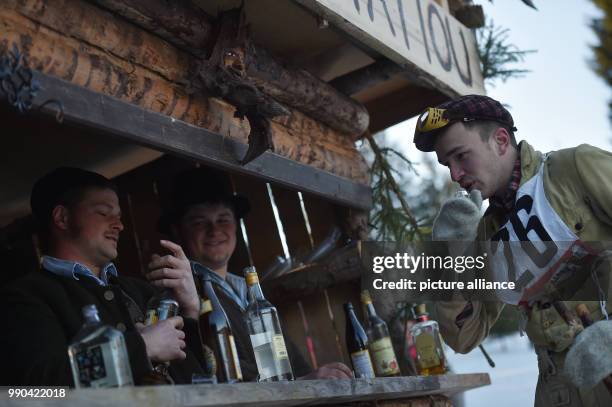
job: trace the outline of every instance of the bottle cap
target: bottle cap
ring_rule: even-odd
[[[422,315],[427,315],[426,306],[425,304],[420,304],[416,306],[416,314],[417,316]]]
[[[243,272],[245,277],[247,286],[251,286],[259,282],[258,277],[256,270],[254,266],[251,266],[244,268]]]

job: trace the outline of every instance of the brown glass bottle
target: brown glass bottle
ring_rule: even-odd
[[[366,334],[355,314],[352,303],[349,302],[344,304],[346,323],[346,342],[347,350],[350,356],[352,366],[356,378],[371,378],[375,377],[374,370],[368,348],[368,339]]]
[[[204,300],[203,305],[204,308],[200,318],[203,339],[207,346],[213,350],[216,362],[216,370],[217,380],[222,383],[231,383],[238,382],[243,380],[237,350],[229,321],[213,288],[211,279],[203,275],[202,287]]]

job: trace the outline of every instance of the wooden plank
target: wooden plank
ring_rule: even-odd
[[[446,96],[438,91],[417,86],[407,86],[403,88],[366,102],[365,103],[371,114],[371,120],[370,131],[374,134],[387,128],[403,121],[408,117],[412,117],[419,114],[428,106],[435,106],[449,99]],[[406,139],[411,141],[413,134],[407,134]]]
[[[326,18],[329,22],[361,43],[382,54],[416,75],[422,81],[431,85],[450,96],[473,93],[484,94],[485,90],[482,75],[480,70],[475,37],[471,31],[460,23],[434,0],[406,0],[373,2],[362,0],[349,1],[341,0],[293,0]]]
[[[312,249],[310,239],[300,205],[298,192],[277,186],[272,186],[274,197],[282,222],[287,244],[291,255],[298,258],[303,258]]]
[[[274,181],[286,186],[312,193],[351,207],[367,209],[371,206],[371,188],[327,172],[294,161],[270,152],[264,153],[261,157],[245,166],[240,166],[237,162],[237,157],[242,157],[246,149],[245,145],[206,130],[158,113],[152,112],[139,107],[38,72],[34,72],[34,78],[40,83],[42,88],[34,99],[33,107],[37,108],[50,99],[60,100],[63,104],[65,120],[97,129],[101,131],[127,140],[186,158],[194,159],[215,167],[255,176],[260,179]],[[54,107],[46,106],[42,111],[55,115]]]
[[[280,239],[268,193],[266,183],[261,180],[254,179],[253,177],[234,175],[232,178],[237,192],[249,198],[251,210],[246,218],[245,222],[249,244],[254,265],[260,273],[270,264],[277,255],[283,256],[283,250]]]
[[[432,395],[450,396],[460,392],[490,384],[489,374],[484,373],[435,376],[424,377],[420,376],[392,378],[296,381],[290,382],[225,384],[221,385],[188,385],[137,387],[127,387],[108,389],[96,389],[68,390],[65,398],[32,399],[27,402],[32,406],[54,406],[69,407],[85,405],[95,407],[128,407],[145,405],[174,407],[223,406],[257,407],[268,406],[325,405],[357,401],[409,399]],[[12,403],[7,392],[1,392],[0,403],[5,404]]]
[[[141,277],[149,271],[147,266],[151,259],[152,254],[164,255],[168,251],[160,246],[159,241],[162,237],[157,228],[157,221],[161,214],[161,209],[158,196],[156,192],[155,180],[151,170],[153,165],[149,164],[131,171],[119,177],[115,180],[118,186],[120,194],[120,203],[122,208],[123,218],[129,217],[129,223],[123,232],[121,240],[131,241],[131,250],[126,247],[119,247],[118,265],[122,268],[122,275],[130,275],[136,277]],[[123,263],[130,261],[130,268],[126,268]],[[135,261],[139,269],[133,269]]]
[[[314,264],[293,272],[288,273],[276,279],[264,281],[264,285],[276,302],[287,301],[291,299],[298,299],[304,296],[310,295],[333,286],[349,282],[359,282],[362,272],[362,263],[356,248],[350,247],[345,249],[340,249],[333,253],[330,257],[328,261],[322,264]]]
[[[337,212],[335,206],[330,202],[308,193],[302,194],[311,229],[312,235],[316,247],[320,243],[328,236],[335,225],[340,226],[340,221],[337,216]]]

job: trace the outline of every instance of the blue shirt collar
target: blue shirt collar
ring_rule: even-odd
[[[196,276],[202,277],[204,275],[208,275],[212,282],[222,289],[227,295],[230,298],[240,307],[242,311],[246,310],[248,304],[247,293],[247,288],[245,279],[241,277],[228,272],[225,279],[220,276],[209,268],[195,261],[190,261],[192,269]]]
[[[95,280],[99,285],[106,286],[108,283],[108,279],[109,275],[118,276],[117,270],[115,266],[112,262],[105,265],[101,271],[99,278],[88,268],[80,263],[56,258],[55,257],[44,255],[46,256],[42,256],[42,267],[46,270],[57,275],[78,280],[77,275],[86,276]]]

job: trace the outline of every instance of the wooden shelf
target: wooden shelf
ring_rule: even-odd
[[[362,263],[356,247],[348,247],[337,250],[327,257],[328,260],[322,263],[315,263],[297,268],[273,280],[263,282],[262,285],[267,298],[274,303],[278,303],[288,299],[294,300],[323,290],[334,285],[351,281],[358,282],[361,277],[362,267]]]

